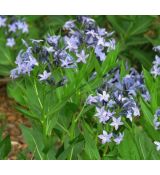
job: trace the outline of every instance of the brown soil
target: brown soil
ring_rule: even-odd
[[[27,146],[24,142],[22,136],[19,126],[21,124],[29,125],[29,122],[19,113],[14,109],[14,107],[16,104],[12,99],[8,98],[6,93],[6,89],[5,85],[1,86],[0,87],[0,126],[5,126],[5,128],[4,135],[5,135],[9,134],[11,139],[12,149],[10,154],[9,155],[9,159],[13,160],[17,159],[17,156],[20,151],[25,149]]]

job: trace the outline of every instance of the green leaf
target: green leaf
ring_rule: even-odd
[[[147,134],[144,131],[142,127],[138,127],[135,125],[134,125],[131,131],[127,130],[125,130],[125,135],[123,140],[119,146],[118,149],[121,159],[130,160],[146,160],[150,159],[151,160],[156,159],[160,159],[160,153],[157,152],[155,148],[156,148],[151,138],[149,138]]]
[[[108,53],[107,57],[103,63],[102,62],[101,68],[101,72],[102,76],[105,74],[114,67],[115,67],[116,63],[116,61],[118,54],[120,50],[120,46],[121,45],[117,44],[116,49]]]
[[[118,151],[120,155],[121,159],[128,160],[139,160],[140,158],[140,156],[136,145],[132,134],[131,134],[129,130],[126,129],[124,133],[124,138],[123,140],[118,147]]]
[[[151,63],[151,58],[150,60],[151,57],[149,53],[146,53],[145,51],[135,48],[137,49],[132,48],[130,51],[130,52],[133,56],[133,57],[139,61],[146,69],[150,70],[152,64]]]
[[[144,75],[145,83],[147,87],[151,94],[152,85],[153,87],[153,77],[144,67],[143,70]]]
[[[128,33],[129,33],[130,37],[132,35],[137,35],[142,33],[146,31],[147,29],[148,31],[149,25],[150,27],[154,18],[150,16],[134,16],[133,19],[133,25],[131,29],[130,29]]]
[[[147,135],[144,131],[142,127],[135,127],[135,139],[137,143],[139,149],[141,153],[141,159],[146,160],[153,160],[160,159],[160,153],[155,149],[156,147],[153,142]]]
[[[120,21],[120,18],[116,16],[109,16],[111,15],[107,16],[107,18],[112,25],[115,30],[119,32],[117,33],[120,33],[124,35],[126,31],[123,26],[122,21],[121,19]]]
[[[141,97],[140,102],[141,107],[143,114],[142,118],[143,117],[145,117],[146,121],[148,121],[150,124],[151,125],[153,126],[153,121],[154,117],[151,111],[148,107],[147,105]]]
[[[1,160],[6,158],[9,153],[10,153],[11,149],[11,143],[10,136],[6,136],[0,143],[0,158]]]
[[[23,125],[20,125],[20,127],[22,131],[23,136],[25,140],[29,147],[29,148],[32,152],[33,156],[35,156],[36,160],[37,159],[43,160],[44,158],[43,151],[42,153],[43,148],[44,148],[41,134],[38,134],[38,130],[37,129],[35,133],[33,130],[33,129],[28,128]]]
[[[99,160],[100,158],[100,157],[97,146],[96,145],[96,141],[97,137],[96,139],[92,130],[86,122],[83,122],[84,133],[85,143],[85,148],[84,148],[86,153],[89,157],[91,160]]]

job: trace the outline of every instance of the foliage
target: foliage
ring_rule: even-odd
[[[32,152],[32,159],[45,160],[61,160],[65,159],[70,160],[80,160],[84,159],[91,160],[145,160],[160,159],[160,154],[154,142],[160,140],[159,130],[155,129],[154,119],[156,111],[160,106],[160,93],[159,89],[160,85],[160,76],[155,77],[150,73],[152,66],[152,62],[155,54],[152,47],[159,44],[159,16],[92,16],[101,27],[108,29],[107,32],[115,31],[114,36],[116,39],[115,49],[109,51],[105,51],[107,55],[103,61],[95,54],[95,46],[91,48],[83,43],[80,49],[85,51],[88,56],[84,65],[82,62],[76,64],[77,68],[64,68],[59,62],[57,67],[52,59],[54,60],[56,56],[51,52],[49,58],[52,68],[48,68],[48,62],[44,64],[38,61],[38,65],[34,66],[29,75],[25,74],[20,75],[16,80],[12,80],[7,86],[8,96],[12,98],[17,102],[16,109],[24,115],[31,123],[31,127],[20,125],[23,137],[28,146],[25,151],[19,155],[19,159],[27,159],[27,152]],[[101,93],[101,89],[104,84],[111,79],[106,79],[107,75],[116,74],[114,70],[120,70],[120,81],[123,85],[124,78],[130,75],[130,68],[134,68],[139,72],[138,77],[142,71],[140,84],[146,87],[150,96],[150,100],[146,100],[142,97],[143,91],[138,91],[136,96],[130,94],[126,94],[135,100],[140,112],[140,116],[134,118],[130,122],[124,115],[122,118],[123,126],[120,126],[118,131],[110,128],[110,126],[99,123],[95,114],[95,109],[93,105],[88,105],[86,101],[89,95],[97,93]],[[62,27],[69,18],[75,20],[74,16],[24,16],[29,25],[30,31],[26,38],[26,44],[30,43],[29,40],[34,38],[40,48],[49,47],[48,42],[38,43],[40,38],[45,41],[49,32],[50,36],[58,35],[63,36],[68,35],[67,31]],[[15,48],[12,50],[4,46],[0,46],[0,75],[8,76],[11,69],[15,67],[14,61],[20,49],[27,50],[25,44],[21,46],[21,36]],[[102,145],[99,136],[104,129],[113,132],[113,134],[118,134],[119,130],[124,133],[123,141],[118,144],[109,141]],[[11,147],[10,138],[8,136],[0,140],[0,159],[6,159]],[[46,70],[50,73],[46,79],[41,81],[37,78]],[[75,52],[66,50],[74,59],[77,56]],[[86,30],[78,24],[79,29],[85,32],[90,31],[90,26]],[[37,52],[32,55],[37,61],[39,56]],[[120,111],[119,105],[122,105],[117,103],[116,113]],[[60,41],[61,49],[65,46],[64,42]],[[62,77],[65,77],[68,81],[64,83]],[[110,96],[113,92],[108,87]],[[102,101],[104,106],[106,106],[105,101]],[[32,48],[36,47],[34,42]],[[78,17],[79,21],[82,18]],[[113,86],[116,86],[114,81]],[[2,33],[0,35],[4,37]]]

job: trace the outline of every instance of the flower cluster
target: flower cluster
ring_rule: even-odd
[[[153,66],[151,70],[151,74],[154,75],[155,78],[160,75],[160,57],[157,55],[156,54],[155,59],[153,62]],[[157,46],[153,48],[153,50],[159,53],[160,53],[160,46]]]
[[[0,16],[0,30],[3,30],[6,36],[6,46],[11,47],[12,49],[13,45],[14,47],[16,43],[15,39],[20,35],[26,33],[28,33],[29,29],[28,31],[28,24],[23,20],[19,20],[14,16]]]
[[[55,67],[68,68],[76,68],[79,66],[76,64],[81,63],[86,64],[87,60],[89,57],[90,51],[93,51],[99,61],[105,61],[108,52],[115,49],[115,40],[111,38],[113,33],[108,33],[104,28],[100,28],[96,23],[94,19],[85,16],[77,17],[77,20],[71,20],[66,22],[63,27],[62,35],[48,35],[46,38],[38,40],[32,39],[30,44],[23,40],[23,44],[27,47],[27,51],[21,51],[18,58],[24,55],[28,55],[28,49],[30,57],[36,59],[39,64],[44,64],[46,69],[43,73],[39,74],[40,81],[45,80],[47,81]],[[25,61],[24,64],[19,64],[19,61],[15,61],[18,66],[16,69],[12,70],[11,75],[12,78],[16,78],[20,76],[20,74],[30,73],[33,69],[34,65],[30,64],[26,72],[26,67],[24,68],[25,63],[26,65],[26,60],[22,59],[22,62]]]
[[[118,144],[122,141],[124,135],[121,131],[123,130],[124,121],[128,122],[132,122],[134,116],[135,117],[141,116],[140,115],[140,113],[137,101],[136,100],[136,96],[141,95],[146,101],[150,101],[150,97],[149,93],[144,84],[143,75],[138,73],[134,68],[131,68],[129,74],[122,78],[122,80],[121,81],[120,73],[120,69],[118,68],[110,71],[105,77],[104,83],[103,83],[102,87],[97,90],[97,94],[96,96],[90,95],[87,99],[87,104],[94,105],[96,106],[96,112],[95,116],[99,119],[99,122],[103,124],[104,128],[105,128],[109,129],[106,133],[105,129],[104,130],[102,135],[99,135],[99,137],[102,141],[103,144],[111,141],[111,139]]]
[[[160,128],[160,109],[157,109],[154,115],[154,119],[153,123],[154,121],[154,126],[156,130],[159,130]]]
[[[19,52],[19,53],[16,59],[16,62],[15,62],[17,65],[17,67],[11,71],[11,76],[12,78],[16,78],[20,76],[18,75],[24,74],[22,75],[26,74],[30,75],[30,73],[37,64],[38,66],[38,63],[36,59],[34,58],[32,53],[31,48],[28,48],[26,52],[21,52],[23,51]]]

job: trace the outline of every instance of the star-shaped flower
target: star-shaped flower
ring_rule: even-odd
[[[97,96],[95,96],[89,95],[86,101],[86,103],[91,105],[93,103],[97,103]]]
[[[108,143],[111,142],[111,139],[113,135],[114,134],[110,133],[109,134],[104,130],[103,129],[103,134],[99,135],[98,138],[100,138],[102,140],[102,144]]]
[[[110,110],[106,111],[104,108],[104,106],[100,108],[96,107],[97,114],[96,112],[95,117],[96,115],[99,119],[99,122],[105,124],[114,114],[114,112],[110,112]]]
[[[22,31],[24,33],[28,33],[28,24],[22,21],[17,21],[16,24],[18,29]]]
[[[39,74],[40,79],[38,80],[42,81],[46,80],[51,76],[51,72],[48,73],[46,70],[42,73],[44,74]]]
[[[60,38],[60,36],[58,35],[50,36],[50,34],[47,38],[47,42],[51,45],[53,46],[57,46]]]
[[[102,101],[108,102],[110,95],[105,92],[107,91],[103,91],[102,94],[98,94],[98,95],[100,102],[104,102]]]
[[[104,46],[108,47],[107,52],[110,52],[111,50],[115,50],[116,45],[115,47],[116,41],[113,39],[112,39],[104,44],[106,45]]]
[[[66,68],[70,68],[71,66],[74,62],[73,63],[73,58],[69,55],[67,55],[65,59],[60,59],[61,63],[62,62],[61,66]]]
[[[36,59],[30,54],[29,53],[28,60],[23,62],[29,64],[27,65],[31,67],[38,66],[38,63]]]
[[[77,62],[81,62],[86,63],[86,59],[88,58],[89,54],[85,55],[85,51],[83,49],[79,55],[77,52],[76,56],[78,57]]]
[[[117,144],[120,144],[123,139],[124,135],[124,133],[119,133],[119,136],[117,136],[114,138],[114,142]]]
[[[28,24],[24,22],[23,25],[22,32],[24,33],[28,33],[29,29],[28,31]]]
[[[70,50],[68,51],[74,51],[78,49],[78,42],[77,38],[73,37],[69,38],[70,37],[65,37],[64,40],[65,40],[67,47],[65,48]]]
[[[89,17],[83,16],[82,19],[82,23],[85,24],[86,23],[87,24],[96,22],[95,21],[95,20]]]
[[[97,48],[96,46],[95,51],[96,56],[100,58],[100,61],[104,61],[106,58],[106,56],[104,52],[101,51],[103,50],[98,47]]]
[[[116,131],[117,129],[118,131],[119,126],[123,125],[125,123],[121,122],[121,117],[118,118],[112,117],[112,121],[113,121],[110,125],[114,127]]]
[[[7,43],[5,44],[9,47],[13,47],[15,45],[15,41],[14,38],[7,38]]]
[[[90,36],[95,37],[99,35],[93,30],[88,30],[86,33],[86,35],[92,35]]]
[[[12,23],[14,24],[10,24],[8,25],[9,31],[10,32],[16,32],[17,28],[16,23]]]
[[[154,65],[151,70],[151,74],[153,74],[155,78],[159,75],[160,75],[160,67],[159,67],[156,65]]]
[[[101,36],[103,36],[107,34],[106,29],[104,28],[99,28],[98,26],[98,34]]]
[[[96,116],[99,118],[99,122],[102,123],[106,124],[105,123],[111,118],[109,117],[111,116],[107,115],[107,112],[104,108],[104,106],[100,108],[96,107],[97,114],[96,112],[95,116]]]
[[[101,46],[105,47],[105,39],[102,37],[98,37],[98,39],[97,46]]]
[[[134,117],[135,116],[140,116],[140,112],[137,106],[133,107],[132,108]]]
[[[64,29],[69,30],[75,27],[75,22],[74,24],[75,20],[70,20],[66,22],[63,27]]]

